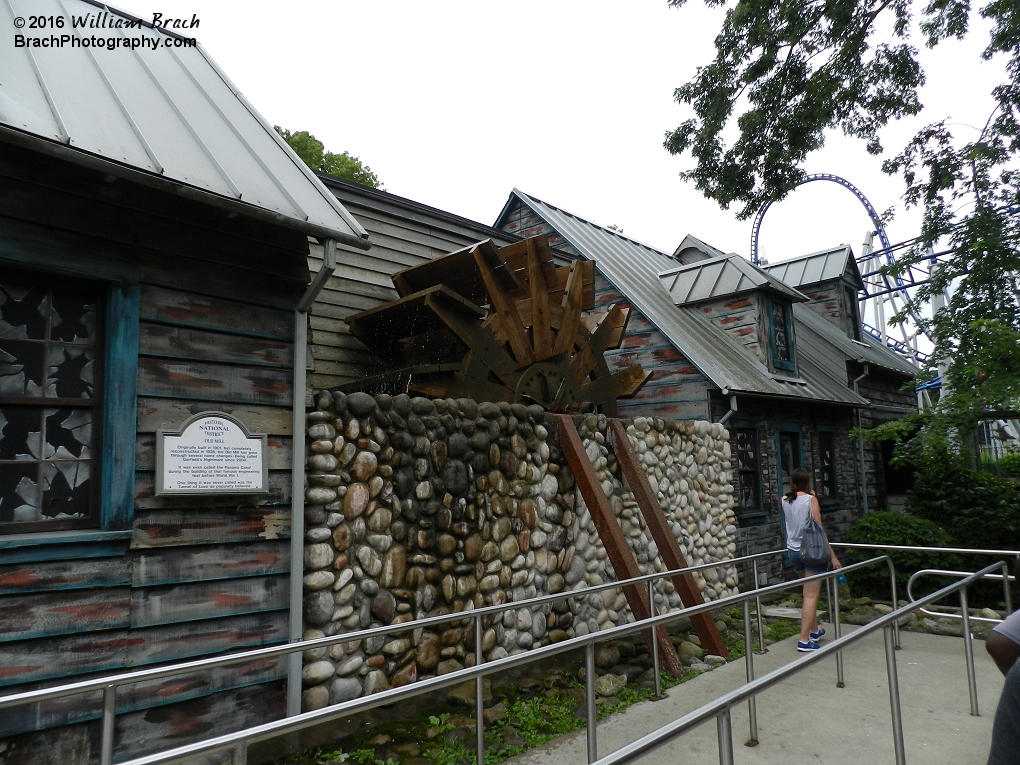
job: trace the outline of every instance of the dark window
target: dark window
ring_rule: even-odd
[[[830,431],[820,431],[818,435],[819,449],[819,484],[817,493],[820,500],[835,499],[839,495],[836,477],[834,446],[834,434]]]
[[[0,281],[0,532],[53,530],[96,525],[92,492],[97,438],[96,405],[98,398],[100,346],[98,334],[100,308],[97,294],[59,287],[4,280]]]
[[[761,485],[758,432],[753,429],[735,429],[734,435],[737,475],[737,500],[736,513],[741,526],[764,522],[767,518],[761,507]]]
[[[795,369],[794,359],[793,338],[790,305],[776,301],[769,301],[769,318],[771,333],[771,348],[773,365],[777,368],[791,371]]]
[[[794,469],[801,466],[800,443],[799,434],[794,432],[779,432],[779,463],[781,479],[781,493],[790,490],[790,477]]]
[[[841,293],[842,311],[845,329],[847,336],[858,341],[861,340],[861,322],[859,316],[859,311],[856,291],[850,287],[844,285]]]

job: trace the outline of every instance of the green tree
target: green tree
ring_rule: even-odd
[[[1020,392],[1020,312],[1017,289],[1020,188],[1020,15],[1014,0],[992,0],[976,11],[967,0],[800,0],[704,0],[708,5],[729,7],[715,43],[716,57],[674,94],[692,115],[666,136],[665,146],[671,154],[690,154],[696,164],[681,175],[724,208],[739,203],[738,218],[751,217],[763,203],[784,198],[803,176],[804,158],[823,147],[827,130],[862,139],[871,154],[882,154],[881,129],[892,120],[919,114],[918,88],[926,82],[913,37],[932,49],[947,39],[965,37],[976,12],[992,24],[983,59],[1007,58],[1006,79],[991,91],[995,109],[974,122],[985,125],[975,140],[962,141],[944,120],[925,126],[896,154],[883,160],[883,171],[903,178],[905,204],[924,208],[921,236],[893,272],[923,260],[927,248],[948,245],[949,253],[915,295],[923,303],[953,285],[947,306],[923,321],[936,346],[924,380],[949,363],[944,382],[954,395],[943,397],[932,416],[920,418],[919,441],[944,449],[983,412],[1017,408]],[[671,6],[681,7],[687,0],[668,0]]]
[[[380,188],[381,184],[376,174],[357,157],[345,152],[338,154],[325,151],[324,144],[307,131],[292,132],[275,125],[276,130],[295,152],[311,169],[349,180],[356,183],[373,188]]]

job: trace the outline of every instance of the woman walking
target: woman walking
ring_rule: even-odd
[[[806,567],[800,552],[804,528],[810,515],[821,525],[821,516],[819,503],[810,488],[810,474],[804,468],[796,468],[790,476],[790,491],[782,497],[781,502],[786,522],[788,554],[794,571],[800,578],[829,571],[829,566],[822,568]],[[818,627],[816,619],[821,580],[804,583],[800,638],[796,650],[806,652],[819,649],[818,641],[826,634],[824,629]],[[830,548],[832,569],[841,569],[841,564]]]

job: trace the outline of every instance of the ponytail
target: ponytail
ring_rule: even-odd
[[[791,489],[783,496],[787,501],[791,503],[796,499],[798,492],[808,492],[810,485],[810,474],[803,468],[797,468],[790,474],[790,481]]]

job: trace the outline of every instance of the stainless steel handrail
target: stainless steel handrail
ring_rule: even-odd
[[[583,647],[586,652],[586,699],[592,700],[594,684],[593,657],[595,643],[658,627],[680,618],[749,602],[753,598],[801,587],[805,582],[835,577],[839,572],[833,571],[775,585],[655,616],[535,649],[411,684],[280,720],[127,761],[122,765],[164,765],[202,754],[233,749],[235,765],[245,765],[247,748],[252,742],[297,731],[341,717],[348,716],[470,680]],[[595,717],[588,702],[589,713],[587,723],[589,756],[597,755]],[[886,563],[894,577],[891,561],[886,555],[844,567],[843,571],[851,571],[878,563]],[[753,678],[753,651],[745,650],[749,673]],[[479,611],[456,614],[459,618],[474,617],[480,619]],[[750,632],[745,634],[745,649],[750,647]],[[641,581],[657,574],[640,577],[629,581]],[[757,553],[757,558],[777,552]],[[407,630],[409,623],[397,626]]]
[[[655,580],[751,561],[756,565],[759,558],[785,554],[785,549],[768,551],[726,560],[662,572],[656,572],[626,580],[609,582],[576,590],[540,596],[522,601],[511,602],[427,618],[395,625],[389,625],[326,637],[300,641],[208,658],[193,660],[165,666],[109,675],[53,687],[0,696],[0,709],[98,690],[103,692],[101,735],[101,765],[111,765],[113,757],[117,690],[121,686],[249,661],[274,657],[336,644],[413,630],[451,622],[475,619],[476,656],[480,656],[481,624],[482,617],[507,611],[533,607],[573,597],[584,597],[608,589],[647,582],[650,588]],[[761,605],[760,596],[756,597],[760,629],[761,619]],[[476,743],[481,753],[484,743],[480,733]],[[654,607],[654,598],[649,603]]]
[[[916,572],[907,580],[907,596],[912,603],[915,599],[912,592],[912,587],[915,580],[926,575],[965,577],[973,572],[951,570],[933,569],[923,569]],[[1003,574],[992,574],[986,575],[985,579],[996,579],[1002,581],[1006,595],[1007,613],[1012,613],[1008,607],[1010,603],[1009,590],[1009,583],[1016,578],[1008,573],[1008,565],[1002,561]],[[962,611],[958,614],[951,612],[940,612],[932,611],[926,608],[920,608],[921,613],[938,618],[963,619]],[[978,622],[998,624],[1004,620],[970,615],[969,620]]]
[[[886,660],[890,691],[890,703],[894,741],[895,763],[905,765],[905,753],[892,629],[902,617],[958,590],[962,592],[971,584],[997,568],[999,564],[993,564],[916,602],[902,607],[841,638],[795,662],[783,666],[716,699],[651,733],[598,760],[594,765],[626,765],[712,718],[716,718],[719,732],[719,758],[721,765],[733,764],[733,749],[729,718],[731,709],[803,670],[882,628],[885,634]],[[968,661],[969,674],[973,671],[972,662]],[[972,714],[978,714],[974,706],[972,697]]]
[[[830,542],[831,547],[868,549],[869,550],[884,550],[918,552],[926,552],[991,556],[1013,559],[1015,564],[1020,564],[1020,551],[977,548],[936,547],[922,546],[884,545],[862,543]],[[1004,586],[1005,604],[1007,613],[1013,612],[1011,592],[1007,582]],[[1007,575],[1009,569],[1004,569]]]

